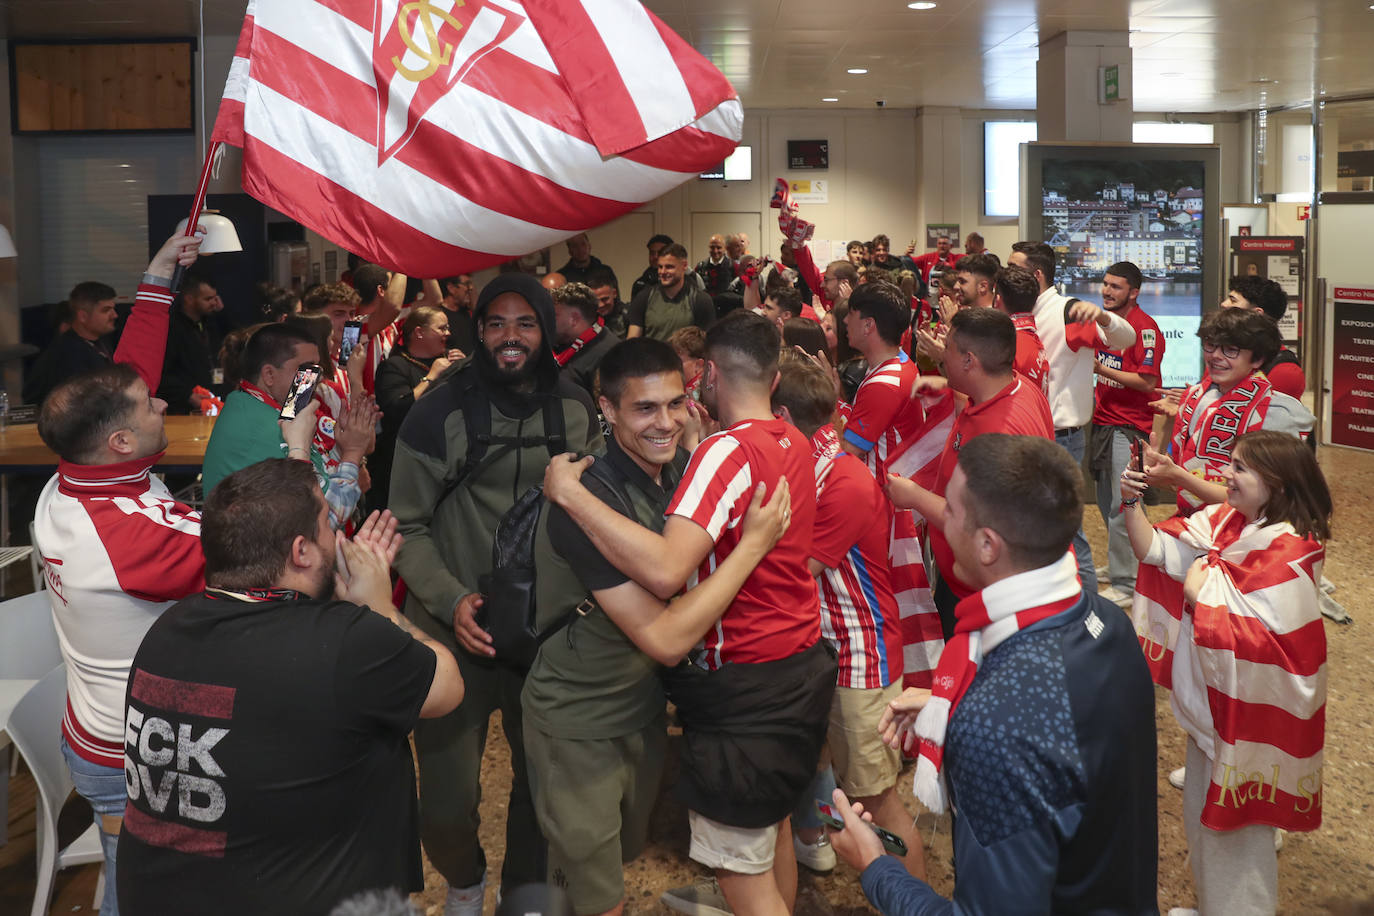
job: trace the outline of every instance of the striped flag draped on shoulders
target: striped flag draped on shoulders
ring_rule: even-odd
[[[731,85],[718,70],[634,0],[250,0],[212,138],[243,149],[243,187],[248,193],[354,253],[411,275],[433,277],[468,272],[528,253],[633,210],[728,156],[741,135],[743,110]]]

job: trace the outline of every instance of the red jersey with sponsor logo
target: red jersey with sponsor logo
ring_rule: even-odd
[[[892,588],[888,555],[892,507],[873,476],[857,458],[839,450],[829,426],[822,428],[815,437],[817,508],[811,557],[827,567],[817,579],[822,611],[821,634],[837,648],[839,667],[838,685],[858,689],[882,688],[903,676],[903,644],[900,613]]]
[[[1014,362],[1014,369],[1040,388],[1041,392],[1048,400],[1049,386],[1049,365],[1043,344],[1038,335],[1033,315],[1028,312],[1010,315],[1017,330],[1017,347]]]
[[[1125,317],[1137,334],[1134,346],[1124,350],[1098,349],[1097,358],[1105,367],[1138,374],[1158,385],[1161,377],[1160,370],[1164,354],[1165,342],[1156,322],[1137,305]],[[1131,427],[1148,434],[1152,427],[1154,414],[1148,404],[1154,399],[1153,392],[1147,393],[1131,389],[1112,379],[1100,375],[1096,377],[1094,410],[1092,421],[1095,425]]]
[[[844,429],[844,439],[867,453],[867,465],[880,480],[884,477],[889,456],[897,453],[902,443],[919,434],[925,423],[926,415],[919,399],[911,395],[920,373],[915,363],[903,352],[896,356],[888,359],[869,371],[857,391],[853,407]]]
[[[985,402],[967,407],[956,417],[939,464],[933,492],[943,497],[957,464],[959,451],[966,442],[983,433],[998,433],[1039,436],[1054,440],[1054,427],[1047,400],[1043,394],[1026,379],[1018,375],[1011,383]],[[959,599],[976,592],[953,575],[953,555],[938,520],[932,520],[929,532],[931,549],[942,577]]]
[[[695,450],[666,514],[684,516],[704,528],[715,543],[711,551],[686,584],[689,589],[710,574],[733,550],[741,538],[741,523],[758,482],[764,482],[769,499],[780,477],[787,478],[792,496],[792,517],[787,532],[747,579],[732,603],[704,638],[704,665],[714,671],[726,663],[755,663],[784,659],[812,646],[819,638],[819,602],[815,580],[808,571],[816,509],[812,447],[807,437],[783,420],[746,420],[705,439]]]

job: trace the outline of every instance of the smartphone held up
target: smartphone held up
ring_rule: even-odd
[[[298,368],[290,388],[283,402],[279,416],[280,420],[294,420],[300,411],[309,404],[322,373],[321,367],[317,364],[305,364]]]

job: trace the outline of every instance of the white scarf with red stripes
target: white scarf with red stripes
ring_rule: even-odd
[[[1188,471],[1212,482],[1222,482],[1221,470],[1230,463],[1231,451],[1237,438],[1249,430],[1261,428],[1272,398],[1272,387],[1262,372],[1256,372],[1214,400],[1206,409],[1199,410],[1198,406],[1213,385],[1208,375],[1186,392],[1179,407],[1173,442],[1175,460]],[[1177,504],[1180,511],[1187,513],[1197,510],[1202,504],[1201,499],[1184,488],[1178,488]]]
[[[919,743],[914,789],[919,800],[935,814],[943,813],[947,806],[947,790],[942,772],[944,745],[948,724],[962,697],[972,684],[984,657],[1023,628],[1069,609],[1081,599],[1082,589],[1073,552],[1053,565],[1007,577],[960,601],[956,608],[955,634],[945,646],[934,674],[933,695],[919,714],[913,728]]]
[[[1225,831],[1253,824],[1266,824],[1293,831],[1313,830],[1320,825],[1326,679],[1326,642],[1317,596],[1325,548],[1315,539],[1299,537],[1290,524],[1247,523],[1242,513],[1222,503],[1185,518],[1176,516],[1156,527],[1158,535],[1139,571],[1132,614],[1154,682],[1176,691],[1175,702],[1184,708],[1208,708],[1212,722],[1211,742],[1213,746],[1211,780],[1202,814],[1203,826]],[[1204,558],[1209,566],[1194,607],[1184,604],[1182,581],[1195,558]],[[1184,613],[1192,616],[1192,642],[1179,647]],[[1202,684],[1180,674],[1175,682],[1176,662],[1201,672]]]

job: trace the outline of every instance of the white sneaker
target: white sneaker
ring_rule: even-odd
[[[1168,912],[1168,916],[1199,916],[1199,912],[1197,909],[1180,907],[1170,908]]]
[[[1123,608],[1129,608],[1133,600],[1133,593],[1125,591],[1113,585],[1109,585],[1098,594],[1105,599]]]
[[[445,916],[482,916],[483,911],[486,876],[484,872],[482,879],[478,884],[465,888],[448,888],[443,912]]]
[[[1274,848],[1276,852],[1280,851],[1283,847],[1284,843],[1284,838],[1287,831],[1281,828],[1275,828],[1274,837]]]
[[[1182,790],[1185,784],[1186,771],[1186,767],[1180,767],[1170,772],[1168,778],[1168,782],[1177,789]]]
[[[1107,581],[1108,577],[1108,566],[1097,566],[1094,571],[1096,578],[1100,581]]]
[[[660,898],[661,902],[671,909],[689,916],[734,916],[728,903],[714,876],[699,878],[694,884],[665,891]]]
[[[806,843],[794,832],[793,837],[794,850],[798,863],[815,872],[822,874],[830,873],[836,867],[837,859],[836,855],[824,832],[813,845]]]

